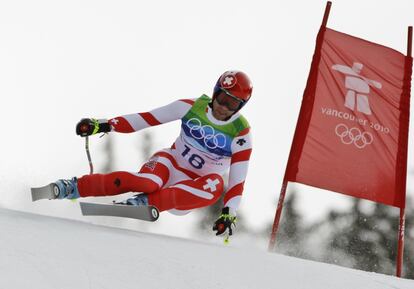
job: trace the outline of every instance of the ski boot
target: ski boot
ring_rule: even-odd
[[[138,194],[133,197],[129,198],[126,200],[117,204],[127,205],[138,206],[148,206],[148,198],[147,194],[143,193],[142,194]]]
[[[54,189],[55,198],[58,199],[76,199],[80,197],[77,185],[77,178],[75,177],[69,180],[61,179],[53,183],[54,184],[53,191]]]

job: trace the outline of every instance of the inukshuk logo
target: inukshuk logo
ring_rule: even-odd
[[[332,66],[332,69],[336,70],[346,75],[345,80],[345,85],[347,92],[344,105],[348,108],[352,110],[358,109],[356,110],[368,115],[371,115],[371,109],[369,103],[368,97],[370,92],[370,85],[380,89],[382,88],[382,84],[374,80],[371,80],[361,75],[360,73],[363,67],[363,64],[354,62],[352,67],[347,66],[338,64]]]

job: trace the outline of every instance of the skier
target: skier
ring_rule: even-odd
[[[236,220],[236,211],[240,203],[252,148],[250,128],[249,124],[239,111],[251,97],[252,85],[247,75],[240,71],[228,71],[220,76],[215,86],[212,98],[204,95],[196,99],[181,99],[151,111],[121,116],[106,120],[100,120],[89,118],[83,119],[76,125],[76,133],[83,137],[100,133],[116,132],[121,133],[131,133],[149,127],[181,119],[181,132],[172,146],[156,153],[136,172],[117,171],[107,174],[94,174],[54,182],[58,188],[56,195],[57,199],[115,195],[130,192],[140,192],[122,203],[135,206],[154,205],[160,212],[167,211],[180,215],[185,214],[194,209],[214,204],[225,191],[222,213],[214,224],[213,229],[218,236],[227,231],[231,235],[233,226]],[[229,179],[226,192],[222,175],[229,170]]]

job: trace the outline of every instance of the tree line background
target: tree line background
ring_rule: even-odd
[[[372,272],[395,275],[397,251],[399,219],[399,209],[392,207],[360,199],[352,198],[352,204],[348,210],[340,211],[330,210],[324,219],[314,223],[308,224],[304,221],[303,217],[297,209],[297,192],[290,192],[284,206],[281,223],[278,234],[276,252],[296,257],[339,265]],[[405,234],[404,266],[402,277],[414,279],[414,221],[414,210],[411,199],[407,199]],[[271,223],[263,233],[269,236],[271,231]]]

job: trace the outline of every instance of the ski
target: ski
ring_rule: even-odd
[[[31,188],[32,202],[43,199],[55,199],[58,192],[59,191],[55,192],[55,190],[59,190],[58,189],[54,183],[51,183],[51,184],[41,187],[35,188]]]
[[[137,206],[118,204],[101,204],[84,202],[80,202],[81,211],[84,216],[109,216],[116,217],[131,218],[136,219],[153,222],[159,218],[159,212],[157,208],[153,206]]]

